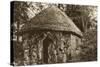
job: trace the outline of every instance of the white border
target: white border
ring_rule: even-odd
[[[0,67],[12,67],[10,64],[10,1],[13,1],[11,0],[0,0]],[[56,3],[60,3],[73,4],[78,4],[82,5],[80,4],[85,5],[94,5],[98,6],[98,34],[100,34],[99,30],[100,32],[100,7],[99,3],[100,5],[100,0],[25,0],[27,1],[42,2]],[[81,67],[79,66],[84,67],[85,66],[90,67],[88,66],[93,67],[99,67],[100,63],[100,60],[96,61],[98,62],[86,62],[72,63],[55,64],[49,65],[32,65],[35,67],[65,67],[67,66],[72,67],[76,67],[74,66]],[[98,57],[99,57],[100,57],[100,52],[99,54],[100,48],[99,50],[100,47],[99,45],[100,41],[99,43],[100,38],[99,40],[100,35],[98,35]],[[31,66],[25,66],[28,67],[33,67]],[[19,0],[22,1],[24,0]],[[100,58],[99,58],[97,59],[100,59]]]

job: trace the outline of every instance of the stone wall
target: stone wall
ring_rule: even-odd
[[[69,55],[70,53],[71,59],[69,61],[71,62],[80,61],[80,57],[81,47],[80,48],[81,43],[81,39],[78,37],[74,35],[71,35],[71,43],[68,49]]]
[[[23,65],[39,64],[50,64],[59,63],[63,63],[73,61],[78,61],[79,59],[79,55],[78,57],[80,49],[81,48],[77,48],[77,46],[80,42],[79,40],[81,39],[76,36],[66,33],[60,32],[49,31],[45,31],[43,32],[34,32],[33,34],[31,33],[32,34],[27,34],[23,35],[23,45],[22,43],[23,47],[24,55],[23,60],[24,58],[23,63]],[[48,55],[46,56],[45,57],[45,52]],[[44,45],[45,43],[45,47]]]

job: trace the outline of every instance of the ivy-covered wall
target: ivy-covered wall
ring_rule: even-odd
[[[80,60],[80,56],[79,56],[81,49],[81,48],[77,46],[81,44],[81,39],[78,37],[72,34],[66,33],[68,32],[64,33],[66,32],[49,31],[37,31],[39,32],[35,31],[37,32],[33,32],[29,34],[30,33],[27,33],[22,36],[23,38],[23,44],[22,42],[23,48],[23,54],[24,52],[23,58],[23,62],[21,64],[23,63],[23,65],[39,64],[50,64],[59,63],[72,62]]]

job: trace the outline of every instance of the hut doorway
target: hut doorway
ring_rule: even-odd
[[[48,62],[49,55],[48,52],[48,48],[50,44],[51,46],[52,40],[48,37],[46,37],[43,41],[43,63],[47,64]]]

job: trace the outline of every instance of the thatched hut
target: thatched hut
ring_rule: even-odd
[[[23,42],[24,58],[24,62],[22,63],[27,64],[43,64],[60,63],[69,62],[78,61],[80,60],[80,56],[79,55],[81,50],[80,45],[81,45],[81,41],[82,33],[73,22],[67,15],[58,8],[56,6],[52,6],[50,7],[49,7],[38,14],[33,18],[28,23],[23,26],[21,31],[20,34],[21,34],[23,38]]]

